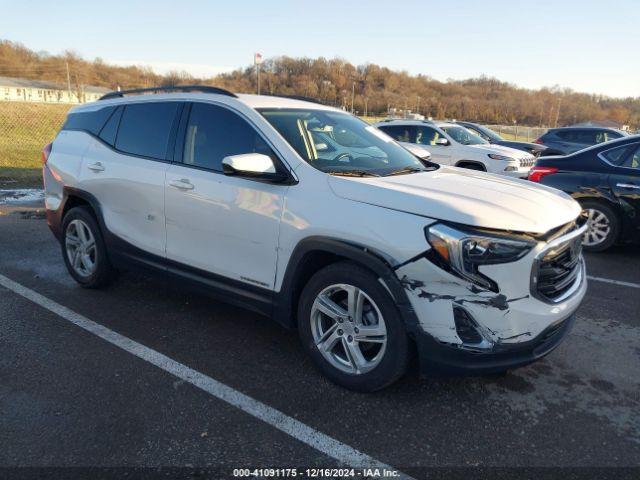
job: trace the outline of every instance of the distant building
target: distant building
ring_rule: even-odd
[[[574,127],[590,127],[611,128],[625,131],[629,131],[630,129],[629,125],[625,125],[619,122],[612,120],[607,119],[605,120],[599,120],[583,122],[578,124],[572,125]]]
[[[95,101],[110,90],[102,87],[84,86],[79,90],[72,88],[70,92],[66,86],[46,81],[7,77],[0,77],[0,101],[11,101],[41,103],[82,103]]]
[[[388,111],[388,118],[391,119],[419,120],[424,120],[425,118],[424,116],[418,113],[415,113],[410,110],[398,109],[391,107]]]

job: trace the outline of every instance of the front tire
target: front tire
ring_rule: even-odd
[[[605,204],[594,201],[583,201],[582,206],[588,217],[588,227],[583,238],[583,246],[584,250],[594,252],[600,252],[608,249],[616,243],[619,233],[620,227],[620,223],[614,210]]]
[[[103,238],[99,227],[91,211],[88,207],[81,206],[70,209],[64,217],[62,227],[63,235],[61,243],[62,253],[67,269],[76,282],[85,288],[100,288],[109,284],[115,276],[115,271],[108,258]]]
[[[309,281],[302,292],[298,306],[298,329],[303,346],[321,372],[335,383],[354,391],[371,392],[384,388],[394,382],[406,372],[410,356],[409,342],[403,322],[391,297],[375,275],[358,265],[347,262],[340,262],[329,266],[317,272]]]

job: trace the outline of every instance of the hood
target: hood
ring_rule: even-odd
[[[499,145],[517,149],[521,149],[524,148],[528,150],[541,151],[545,150],[547,148],[546,146],[530,142],[511,141],[507,140],[504,140],[494,145]]]
[[[431,218],[478,227],[541,234],[575,219],[580,213],[581,209],[578,203],[561,191],[527,181],[452,167],[441,167],[436,171],[386,177],[364,178],[329,176],[329,183],[335,194],[342,198]]]
[[[524,157],[522,156],[532,155],[524,151],[501,145],[493,144],[480,144],[478,145],[468,145],[468,147],[486,152],[488,154],[497,154],[507,156],[516,159]]]

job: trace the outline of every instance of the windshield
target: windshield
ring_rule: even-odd
[[[259,111],[266,119],[287,141],[305,161],[319,170],[336,175],[381,176],[403,173],[409,173],[437,168],[435,165],[428,168],[415,156],[399,145],[389,137],[374,127],[351,115],[333,111],[298,109],[260,109]]]
[[[488,142],[483,139],[465,128],[458,126],[444,126],[440,128],[447,133],[453,140],[461,144],[465,145],[469,145],[488,144]]]

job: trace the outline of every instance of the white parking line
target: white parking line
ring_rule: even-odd
[[[595,281],[623,286],[635,288],[640,288],[640,284],[636,283],[622,281],[611,279],[601,277],[591,276],[588,275],[587,278],[588,280]]]
[[[343,464],[356,468],[376,468],[397,471],[396,469],[377,460],[287,415],[224,384],[139,343],[105,327],[0,274],[0,285],[10,290],[85,330],[153,365],[201,389],[215,397],[261,420],[301,442],[314,448]],[[412,479],[405,474],[400,473],[398,478]]]

